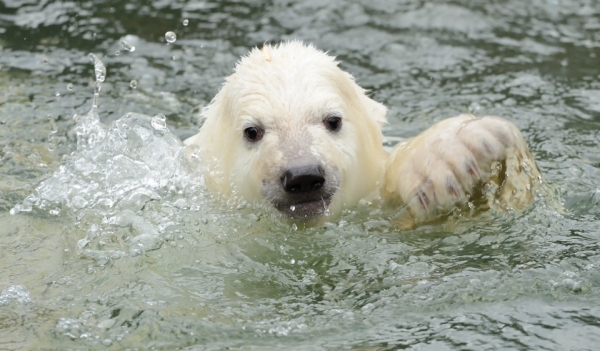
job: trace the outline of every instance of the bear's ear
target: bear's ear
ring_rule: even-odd
[[[361,102],[365,108],[368,112],[370,117],[377,123],[381,129],[385,123],[387,123],[386,115],[387,113],[387,108],[382,104],[373,100],[366,95],[366,91],[359,88],[363,91],[358,92],[359,96],[360,96]]]
[[[353,76],[348,73],[344,73],[349,82],[348,86],[354,93],[349,93],[357,97],[364,110],[366,110],[368,115],[377,125],[381,129],[385,123],[387,123],[386,115],[387,113],[387,108],[382,104],[373,100],[367,95],[368,91],[359,86],[356,82]]]

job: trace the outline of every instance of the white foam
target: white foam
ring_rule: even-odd
[[[6,306],[13,301],[20,305],[30,304],[34,301],[31,299],[29,291],[23,286],[19,285],[12,285],[5,288],[0,294],[0,306]]]

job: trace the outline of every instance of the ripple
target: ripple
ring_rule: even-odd
[[[26,350],[39,345],[57,349],[133,348],[159,340],[156,348],[259,349],[428,348],[567,349],[596,347],[600,254],[598,229],[600,169],[598,150],[598,44],[596,39],[600,10],[584,0],[426,3],[412,1],[246,2],[184,2],[115,3],[105,7],[84,1],[33,4],[10,0],[3,3],[0,49],[0,209],[0,270],[9,280],[0,295],[0,311],[5,317],[20,313],[28,322],[26,327],[4,317],[6,333],[0,339],[0,345]],[[279,222],[268,210],[212,198],[204,189],[201,166],[183,156],[189,151],[179,141],[197,132],[199,111],[208,104],[239,57],[255,45],[284,39],[303,39],[337,56],[341,66],[391,110],[385,130],[386,147],[414,135],[442,118],[469,111],[504,116],[522,128],[550,190],[524,212],[485,213],[475,218],[458,216],[444,223],[398,232],[388,219],[389,214],[363,205],[346,213],[338,220],[313,229]],[[97,113],[88,113],[93,84],[104,76]],[[90,71],[89,51],[108,69]],[[177,32],[176,45],[164,45],[167,31]]]

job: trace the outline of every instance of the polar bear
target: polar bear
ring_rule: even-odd
[[[509,121],[496,117],[477,118],[471,115],[462,115],[441,121],[414,138],[401,143],[389,154],[383,149],[381,128],[386,121],[386,107],[366,96],[366,91],[357,85],[351,75],[341,70],[333,57],[309,45],[294,41],[255,49],[239,61],[234,71],[203,113],[204,122],[198,133],[184,142],[197,148],[193,155],[204,168],[204,179],[209,190],[224,197],[274,209],[285,218],[310,225],[318,224],[363,200],[371,202],[375,201],[398,208],[398,219],[412,226],[439,218],[466,204],[487,185],[486,191],[492,193],[490,203],[501,203],[508,207],[519,207],[531,200],[532,185],[540,174],[519,130]]]

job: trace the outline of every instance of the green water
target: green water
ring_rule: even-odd
[[[600,17],[600,2],[591,0],[471,1],[234,1],[54,1],[0,0],[0,350],[130,349],[151,350],[596,350],[600,344]],[[209,102],[239,57],[255,45],[300,38],[338,57],[342,67],[390,109],[385,129],[386,143],[417,134],[438,120],[464,112],[505,116],[522,129],[551,193],[521,213],[492,214],[400,232],[377,209],[359,208],[322,227],[297,230],[251,208],[233,207],[211,200],[178,155],[178,141],[197,132],[199,110]],[[75,114],[84,115],[91,107],[95,78],[89,52],[97,54],[107,68],[99,105],[100,122],[112,125],[116,142],[105,141],[87,149],[77,143]],[[140,253],[132,249],[136,237],[143,233],[155,235],[157,249]],[[127,112],[166,116],[169,132],[150,127],[149,120]],[[166,31],[177,33],[176,42],[165,41]],[[151,143],[136,137],[151,130]],[[126,144],[119,144],[121,132],[130,136]]]

